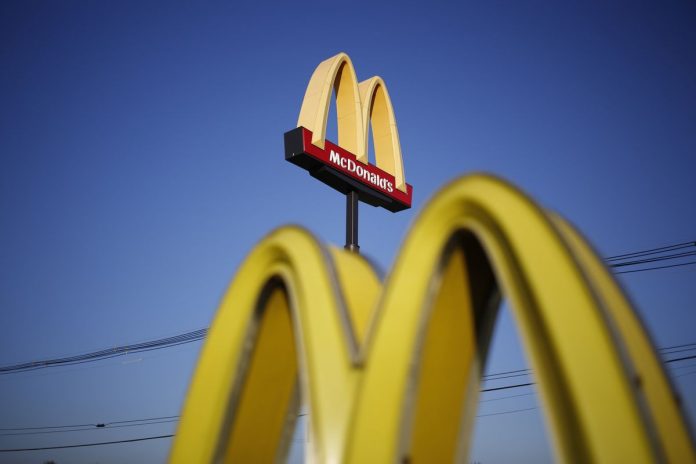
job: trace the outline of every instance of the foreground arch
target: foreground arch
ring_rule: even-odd
[[[652,344],[609,272],[576,231],[560,218],[543,210],[505,181],[486,175],[474,175],[455,181],[438,193],[417,218],[384,285],[367,262],[359,256],[334,248],[325,248],[305,230],[293,226],[276,230],[260,242],[241,266],[210,329],[185,405],[171,456],[171,462],[271,462],[284,454],[301,391],[310,412],[313,449],[308,451],[320,462],[427,462],[465,460],[481,376],[501,292],[508,298],[526,351],[537,376],[541,399],[558,459],[573,462],[694,462],[694,448],[677,401]]]

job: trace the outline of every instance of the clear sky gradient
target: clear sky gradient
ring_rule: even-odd
[[[414,186],[414,209],[395,214],[361,205],[360,242],[363,251],[387,271],[415,214],[445,182],[474,171],[488,171],[504,177],[577,225],[604,256],[696,239],[696,4],[689,1],[643,2],[405,2],[385,3],[50,1],[2,1],[0,11],[0,365],[77,353],[177,334],[207,326],[234,272],[253,245],[273,228],[290,223],[302,224],[327,243],[344,244],[344,198],[283,159],[283,133],[295,127],[305,87],[316,64],[342,50],[351,56],[360,80],[376,74],[385,79],[395,108],[408,182]],[[179,412],[198,353],[199,343],[97,363],[0,376],[0,428],[89,423],[173,415]],[[696,341],[696,266],[622,275],[621,279],[659,347]],[[542,462],[552,460],[539,410],[479,418],[471,460],[483,462]],[[0,453],[0,463],[35,463],[50,459],[63,463],[163,463],[170,439],[142,443],[28,453]],[[0,449],[106,441],[172,433],[175,423],[107,430],[0,437]],[[525,368],[512,320],[505,312],[495,338],[489,372]],[[538,404],[532,395],[481,403],[481,415],[527,408]],[[696,374],[674,378],[692,416],[696,415]],[[534,392],[529,388],[484,395],[483,400]],[[694,368],[669,369],[675,374],[694,372]],[[335,141],[335,122],[328,131]]]

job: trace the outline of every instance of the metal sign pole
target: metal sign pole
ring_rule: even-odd
[[[359,196],[358,192],[352,190],[346,194],[346,243],[344,248],[348,250],[359,254],[358,235],[358,214]]]

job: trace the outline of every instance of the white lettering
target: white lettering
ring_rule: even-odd
[[[341,158],[337,153],[332,150],[331,149],[329,158],[332,163],[337,164],[342,164],[340,162]]]
[[[370,183],[390,193],[394,191],[393,183],[385,178],[376,173],[371,172],[366,168],[357,163],[353,160],[346,158],[339,153],[331,149],[329,156],[329,161],[334,164],[355,174]]]

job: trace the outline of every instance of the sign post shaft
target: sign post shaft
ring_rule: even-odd
[[[358,218],[359,196],[358,192],[352,190],[346,194],[346,240],[345,249],[346,249],[352,252],[359,253],[358,237]]]

